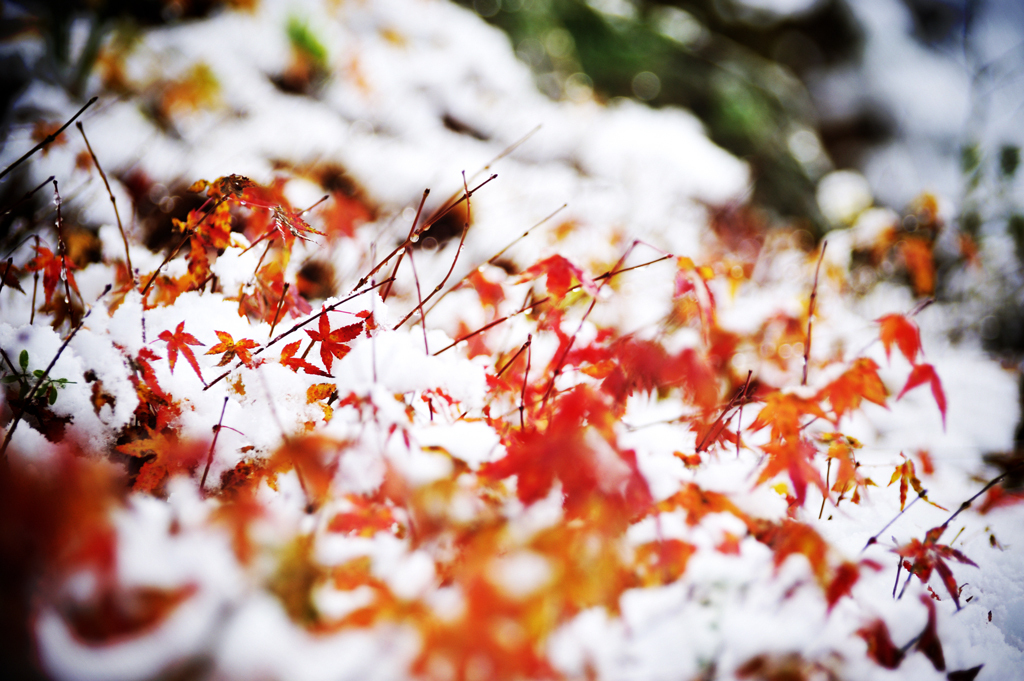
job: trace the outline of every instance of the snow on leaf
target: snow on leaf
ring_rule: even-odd
[[[919,327],[902,314],[888,314],[875,321],[881,325],[880,338],[885,348],[887,359],[889,359],[894,344],[911,364],[915,364],[917,356],[921,351],[921,341]]]
[[[203,346],[203,344],[191,334],[184,331],[184,320],[178,324],[173,334],[168,330],[163,330],[157,338],[167,343],[168,357],[169,366],[172,374],[176,363],[178,352],[182,354],[205,385],[197,360],[190,346]]]
[[[943,427],[945,428],[947,403],[941,381],[934,368],[931,364],[917,364],[913,368],[905,385],[897,397],[897,401],[909,391],[925,383],[929,383],[935,400],[942,416]]]

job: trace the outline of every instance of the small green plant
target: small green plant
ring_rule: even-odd
[[[58,395],[58,388],[63,389],[69,384],[76,383],[65,378],[53,378],[46,376],[44,370],[38,369],[29,372],[30,357],[27,350],[21,350],[18,361],[21,371],[13,371],[0,379],[0,383],[9,384],[16,382],[20,384],[19,398],[25,398],[29,393],[35,383],[42,380],[35,392],[38,395],[44,395],[51,406],[55,403]]]

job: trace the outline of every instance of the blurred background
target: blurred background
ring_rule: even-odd
[[[457,0],[460,4],[505,31],[517,57],[531,68],[538,88],[553,100],[572,100],[632,98],[656,107],[682,106],[699,116],[712,140],[749,163],[755,180],[746,215],[762,224],[801,228],[817,240],[832,228],[849,225],[872,204],[896,211],[903,233],[926,228],[938,276],[932,291],[939,299],[975,298],[983,308],[972,320],[991,349],[1024,351],[1024,187],[1019,166],[1024,124],[1024,2],[1007,0]],[[43,37],[44,51],[27,63],[24,49],[0,51],[0,101],[6,126],[28,124],[24,110],[12,116],[12,103],[31,79],[48,79],[81,96],[90,73],[102,68],[105,88],[118,92],[116,58],[145,27],[194,20],[225,9],[251,7],[257,0],[29,0],[4,2],[2,38],[7,46],[28,36]],[[287,27],[301,67],[274,83],[285,91],[315,92],[325,53],[314,32],[298,24]],[[986,283],[966,282],[954,276],[971,258],[988,270]],[[152,116],[159,122],[175,93],[153,96]],[[174,97],[203,97],[203,74],[196,73],[190,90]]]

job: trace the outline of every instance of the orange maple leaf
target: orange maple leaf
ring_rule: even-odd
[[[911,364],[915,363],[917,356],[921,351],[921,341],[919,327],[902,314],[888,314],[875,321],[881,325],[880,338],[885,348],[887,359],[890,358],[892,346],[895,345]]]
[[[949,510],[928,500],[922,485],[915,472],[913,461],[909,459],[908,460],[901,451],[900,456],[906,460],[903,463],[897,466],[887,486],[890,486],[899,479],[900,485],[899,490],[901,503],[900,510],[904,509],[909,484],[920,497],[928,503],[943,510]]]
[[[862,401],[866,400],[884,407],[888,393],[878,374],[878,365],[871,359],[862,357],[856,360],[852,367],[823,389],[818,396],[828,399],[836,416],[837,422],[846,414],[860,407]]]
[[[222,354],[223,355],[217,366],[223,366],[229,363],[236,357],[248,367],[252,368],[252,358],[251,349],[257,347],[257,343],[249,339],[243,339],[236,342],[231,335],[223,331],[214,330],[220,342],[205,353],[207,355],[211,355]]]
[[[805,416],[812,416],[827,420],[827,416],[816,401],[800,397],[792,393],[772,392],[765,399],[765,405],[749,428],[755,432],[771,425],[771,437],[774,441],[780,438],[793,439],[798,439],[802,426],[800,419]]]
[[[761,447],[768,456],[768,462],[755,483],[760,485],[781,473],[787,473],[793,484],[798,504],[802,505],[805,499],[807,483],[813,483],[820,489],[823,495],[827,495],[826,487],[817,469],[811,463],[816,450],[813,444],[803,439],[774,440]]]
[[[148,437],[140,439],[118,446],[117,450],[123,454],[142,459],[153,457],[144,463],[137,476],[133,487],[134,491],[151,492],[158,491],[167,478],[178,473],[192,473],[206,456],[206,447],[199,443],[183,443],[172,433],[147,428]]]
[[[197,360],[190,346],[194,345],[203,346],[203,344],[191,334],[184,331],[184,320],[176,328],[173,334],[169,331],[165,330],[159,334],[158,338],[167,343],[168,357],[169,366],[172,374],[176,363],[178,351],[182,354],[199,377],[201,381],[205,385]]]

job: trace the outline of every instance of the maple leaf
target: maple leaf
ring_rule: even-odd
[[[617,449],[612,428],[615,421],[609,406],[601,394],[585,386],[578,386],[559,398],[556,412],[546,429],[529,428],[508,433],[505,457],[480,467],[480,475],[498,479],[517,475],[516,493],[521,502],[529,504],[546,496],[557,479],[561,482],[564,495],[564,507],[569,515],[579,514],[593,496],[611,500],[622,506],[627,518],[649,509],[651,498],[647,484],[637,465],[635,451]]]
[[[19,279],[20,268],[8,262],[6,263],[0,263],[0,289],[4,286],[8,286],[22,293],[25,293],[24,289],[21,287]]]
[[[730,513],[743,521],[749,528],[753,527],[751,518],[739,509],[729,497],[721,493],[703,489],[695,483],[688,482],[683,484],[679,492],[660,502],[655,507],[657,511],[663,512],[681,509],[686,511],[686,523],[691,526],[695,525],[705,516],[710,513]]]
[[[246,366],[252,368],[252,356],[250,350],[257,347],[257,343],[249,339],[245,339],[235,342],[230,334],[223,331],[214,330],[220,342],[205,353],[207,355],[211,355],[222,354],[223,355],[217,366],[223,366],[229,363],[236,357]]]
[[[531,281],[546,275],[546,291],[557,300],[562,300],[570,289],[578,282],[589,295],[596,296],[598,291],[598,285],[584,273],[582,269],[560,255],[553,255],[530,267],[519,276],[519,282]]]
[[[300,347],[301,341],[296,341],[285,346],[282,350],[280,357],[280,363],[296,372],[301,369],[308,374],[326,377],[331,375],[316,367],[301,357],[294,357]]]
[[[635,556],[636,568],[641,584],[645,587],[665,585],[678,580],[684,573],[688,560],[696,551],[696,546],[677,539],[666,539],[643,544],[637,547]]]
[[[500,303],[505,299],[504,290],[500,284],[492,282],[485,277],[478,268],[465,277],[468,284],[475,290],[479,297],[482,305],[490,306],[496,312]]]
[[[749,429],[755,432],[771,425],[771,439],[775,440],[780,438],[793,439],[798,439],[802,426],[800,419],[805,416],[813,416],[827,420],[827,416],[816,401],[800,397],[792,393],[772,392],[764,399],[765,405],[751,425]]]
[[[866,642],[868,649],[868,656],[881,666],[887,669],[895,669],[899,667],[905,655],[904,651],[893,643],[887,626],[883,620],[875,619],[868,625],[860,629],[855,633]]]
[[[928,617],[926,625],[915,645],[915,650],[923,653],[932,663],[935,669],[939,671],[945,671],[946,666],[942,646],[937,634],[937,623],[936,608],[931,598],[923,594],[919,598],[926,606],[928,610]]]
[[[172,374],[176,363],[178,351],[183,355],[205,385],[197,360],[190,346],[196,345],[201,346],[205,345],[191,334],[184,331],[184,320],[176,328],[173,334],[168,329],[161,332],[157,338],[167,343],[168,357],[169,366]]]
[[[917,296],[934,293],[936,276],[934,258],[930,244],[922,238],[906,237],[899,242],[899,252],[903,258],[904,264],[910,276],[912,285]]]
[[[899,489],[901,506],[900,511],[904,509],[909,484],[920,497],[930,504],[943,510],[949,510],[928,500],[920,480],[917,478],[913,461],[909,459],[901,452],[900,454],[905,460],[903,463],[897,466],[887,486],[890,486],[899,479],[900,483]]]
[[[828,458],[839,463],[836,478],[831,490],[840,493],[840,501],[848,489],[853,488],[852,503],[860,503],[860,488],[876,484],[872,481],[860,475],[857,471],[859,464],[853,456],[853,451],[862,447],[861,443],[854,438],[837,433],[826,433],[821,436],[822,440],[829,444],[827,454]]]
[[[915,538],[908,543],[891,549],[904,559],[903,566],[912,574],[917,576],[924,585],[929,579],[933,570],[937,572],[959,611],[959,591],[951,570],[945,561],[949,559],[977,567],[975,563],[959,551],[947,545],[943,545],[936,543],[947,528],[944,524],[928,531],[923,542]]]
[[[325,306],[319,318],[317,331],[305,330],[312,340],[320,343],[320,355],[326,370],[330,373],[334,358],[342,359],[351,349],[346,343],[356,338],[362,330],[363,322],[359,322],[332,330],[330,329],[327,311]]]
[[[167,478],[178,473],[192,473],[206,456],[206,447],[200,443],[183,443],[172,433],[147,428],[148,437],[132,441],[117,447],[118,452],[134,457],[143,459],[154,457],[144,463],[137,476],[133,487],[134,491],[149,492],[158,491]]]
[[[933,396],[940,411],[942,416],[943,427],[945,430],[946,420],[946,414],[947,402],[941,382],[934,368],[931,364],[916,364],[913,368],[905,385],[897,397],[898,400],[909,391],[925,383],[929,383],[932,391]]]
[[[806,495],[806,489],[809,482],[815,484],[821,491],[823,495],[827,495],[826,487],[818,471],[811,462],[816,450],[812,443],[803,439],[794,440],[774,440],[764,445],[762,449],[768,456],[768,462],[755,484],[761,484],[781,473],[787,473],[793,484],[798,504],[803,505]]]
[[[70,289],[81,296],[72,272],[75,266],[72,260],[66,256],[62,258],[53,253],[50,249],[42,246],[36,246],[37,255],[24,267],[28,271],[39,271],[43,272],[44,292],[44,299],[48,301],[52,299],[57,287],[63,276],[66,276]]]
[[[902,314],[888,314],[875,321],[881,325],[880,338],[885,348],[887,359],[890,359],[891,349],[894,344],[911,364],[915,363],[917,356],[921,351],[921,341],[919,327]]]
[[[824,388],[818,395],[828,399],[836,416],[837,422],[846,414],[860,407],[862,401],[866,400],[884,407],[888,393],[878,374],[878,365],[870,358],[859,358],[854,362],[853,366]]]

